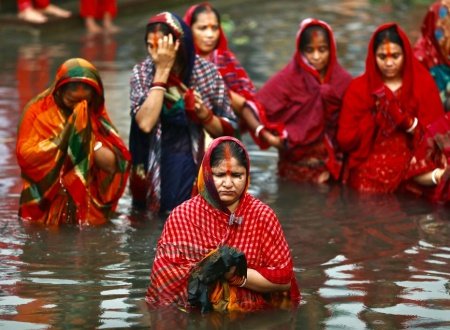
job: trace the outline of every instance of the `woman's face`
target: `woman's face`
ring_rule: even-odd
[[[65,106],[69,109],[73,109],[79,102],[85,100],[89,103],[92,99],[93,93],[92,87],[84,83],[70,83],[62,94],[62,101]]]
[[[147,43],[146,41],[147,46],[147,50],[150,56],[156,52],[158,48],[158,41],[159,39],[163,39],[164,35],[161,31],[156,31],[158,32],[152,32],[148,33],[147,38]]]
[[[230,157],[229,159],[225,159],[220,162],[218,166],[212,167],[213,180],[221,201],[232,213],[236,209],[240,198],[246,186],[247,178],[247,172],[245,167],[239,164],[236,158]]]
[[[376,50],[375,54],[376,60],[377,65],[382,75],[384,80],[390,80],[394,79],[401,78],[404,61],[404,55],[403,50],[401,46],[397,44],[392,42],[386,41],[381,44]]]
[[[208,12],[203,12],[197,15],[197,20],[191,27],[193,33],[194,41],[198,50],[200,51],[200,55],[208,55],[214,50],[217,45],[219,39],[220,33],[220,29],[218,20],[214,12],[210,11],[206,11]]]
[[[310,42],[306,44],[306,45],[302,52],[305,57],[310,65],[314,67],[318,72],[323,73],[325,72],[328,65],[329,60],[330,56],[330,51],[328,43],[326,38],[322,32],[314,32]]]

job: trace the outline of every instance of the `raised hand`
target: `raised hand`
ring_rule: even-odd
[[[174,42],[172,34],[160,37],[155,33],[153,36],[152,44],[149,50],[150,55],[155,63],[156,71],[164,71],[168,74],[171,70],[175,62],[177,52],[179,48],[179,39]]]

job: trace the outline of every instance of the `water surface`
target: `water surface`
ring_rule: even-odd
[[[162,219],[131,211],[128,191],[121,200],[117,214],[110,224],[97,228],[60,227],[55,229],[37,227],[18,221],[17,214],[20,179],[14,153],[16,130],[21,110],[29,99],[49,85],[58,66],[67,58],[81,56],[91,60],[100,70],[105,86],[107,107],[124,140],[128,141],[129,114],[128,86],[132,65],[144,57],[143,31],[146,21],[157,10],[150,6],[119,16],[117,23],[124,28],[123,33],[112,37],[86,37],[82,26],[76,24],[67,29],[33,29],[28,27],[14,31],[1,28],[0,122],[0,217],[0,328],[10,329],[147,328],[151,326],[158,329],[238,328],[255,329],[404,329],[408,328],[445,329],[450,328],[450,211],[407,196],[365,196],[338,186],[319,186],[281,181],[276,174],[277,153],[273,150],[259,151],[248,137],[243,138],[249,146],[252,163],[252,193],[273,207],[278,214],[293,254],[296,274],[302,293],[302,304],[296,313],[274,312],[259,314],[200,317],[170,310],[150,314],[143,302],[153,258],[155,245],[163,226]],[[226,29],[232,37],[231,46],[258,87],[291,58],[298,24],[302,18],[315,17],[328,21],[335,31],[341,63],[355,76],[363,71],[367,43],[373,30],[380,24],[389,21],[398,21],[414,41],[427,5],[406,1],[327,0],[231,1],[213,1],[223,15]],[[183,14],[187,6],[178,6],[170,10]]]

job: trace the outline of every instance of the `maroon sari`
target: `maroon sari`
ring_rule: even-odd
[[[329,172],[334,179],[339,179],[342,161],[342,154],[338,151],[335,138],[337,121],[341,106],[341,100],[346,88],[351,80],[350,74],[341,67],[337,61],[336,46],[331,27],[324,22],[314,19],[307,19],[301,22],[296,39],[296,51],[291,61],[279,72],[269,79],[256,95],[257,100],[264,105],[268,119],[272,121],[284,123],[288,133],[287,148],[279,154],[279,169],[280,175],[296,181],[316,181],[322,173]],[[330,44],[330,57],[325,78],[321,79],[319,73],[306,62],[299,49],[299,45],[302,34],[306,28],[313,25],[322,26],[328,33]]]

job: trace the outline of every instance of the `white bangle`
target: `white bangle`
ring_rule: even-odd
[[[246,285],[247,281],[247,277],[244,277],[244,282],[238,287],[244,287]]]
[[[264,125],[259,125],[255,130],[255,135],[258,139],[261,132],[264,128]]]
[[[438,182],[436,176],[439,170],[440,172],[440,169],[439,168],[435,168],[437,169],[434,169],[431,175],[431,179],[434,184],[437,185],[438,185]]]
[[[159,86],[154,86],[150,88],[149,91],[156,90],[160,90],[166,92],[167,89],[165,87]]]
[[[103,145],[101,141],[97,141],[94,146],[93,150],[96,151],[100,149]]]
[[[413,132],[415,128],[416,128],[418,124],[418,120],[417,117],[414,117],[413,123],[410,128],[407,129],[406,132],[409,133]]]

